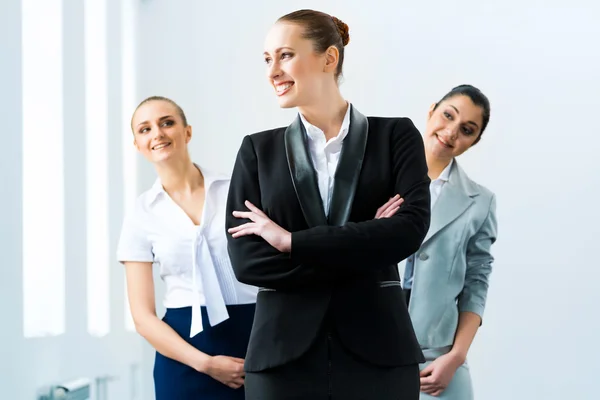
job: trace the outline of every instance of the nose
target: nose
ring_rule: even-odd
[[[278,78],[282,75],[282,72],[280,68],[280,64],[276,61],[274,61],[268,66],[267,73],[268,77],[270,80],[274,80]]]
[[[159,124],[154,127],[156,128],[152,130],[153,134],[153,139],[160,139],[164,137],[164,134],[162,128],[160,124]]]
[[[444,131],[445,135],[453,141],[456,140],[456,139],[458,135],[458,124],[453,124],[453,125],[446,127],[446,129]]]

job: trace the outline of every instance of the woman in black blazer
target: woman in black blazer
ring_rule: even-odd
[[[268,78],[283,108],[298,107],[299,115],[290,126],[257,133],[244,138],[234,168],[227,204],[228,245],[234,271],[239,281],[259,287],[255,318],[245,365],[247,399],[275,400],[286,399],[395,399],[419,399],[419,363],[424,361],[407,312],[396,265],[418,249],[429,227],[429,184],[422,137],[408,118],[365,117],[341,96],[338,85],[344,57],[344,47],[349,41],[348,26],[335,17],[313,10],[301,10],[281,17],[267,36],[264,53]]]

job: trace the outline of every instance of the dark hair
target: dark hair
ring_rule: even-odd
[[[349,29],[347,24],[335,17],[322,12],[307,9],[303,9],[290,13],[279,18],[277,22],[287,22],[299,24],[304,28],[303,38],[308,39],[313,41],[315,50],[318,54],[322,54],[331,46],[335,46],[339,52],[339,60],[335,76],[337,80],[342,74],[342,70],[344,58],[344,48],[349,42]]]
[[[467,96],[474,104],[482,109],[482,124],[480,133],[473,145],[477,143],[480,139],[489,122],[491,109],[490,108],[490,103],[487,97],[477,88],[471,85],[464,84],[456,87],[451,90],[436,103],[434,110],[438,107],[439,104],[451,98],[458,96]]]
[[[133,131],[133,117],[139,108],[143,105],[149,102],[154,101],[163,101],[169,103],[175,107],[178,114],[182,120],[183,126],[186,127],[188,126],[187,119],[183,110],[177,103],[170,99],[162,96],[152,96],[143,100],[136,108],[132,115],[131,124]]]

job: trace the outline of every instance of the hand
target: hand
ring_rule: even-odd
[[[245,204],[250,211],[234,211],[233,216],[237,218],[248,219],[252,221],[229,229],[228,232],[235,238],[248,235],[256,235],[261,237],[272,246],[281,252],[291,252],[291,233],[282,228],[276,224],[259,209],[247,200]]]
[[[398,210],[400,206],[404,200],[399,196],[401,195],[396,195],[388,200],[384,205],[380,207],[377,211],[374,219],[388,218],[394,215]]]
[[[234,389],[240,388],[244,383],[244,378],[245,374],[243,369],[244,363],[244,359],[226,356],[213,356],[208,361],[205,373],[214,379]]]
[[[450,352],[438,358],[420,372],[421,391],[432,396],[439,396],[446,388],[449,384],[458,368],[464,363],[463,359],[454,353]]]

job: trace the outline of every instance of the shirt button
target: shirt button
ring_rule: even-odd
[[[422,261],[424,261],[428,259],[430,257],[425,253],[420,253],[419,258]]]

